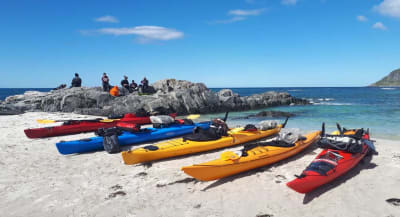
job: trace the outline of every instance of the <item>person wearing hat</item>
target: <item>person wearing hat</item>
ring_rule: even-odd
[[[78,73],[75,73],[75,77],[73,79],[71,83],[71,87],[81,87],[82,80],[80,79],[82,78],[80,78]]]

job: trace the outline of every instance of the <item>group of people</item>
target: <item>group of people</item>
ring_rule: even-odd
[[[119,92],[125,92],[124,96],[127,92],[131,93],[135,91],[140,91],[141,93],[146,92],[146,91],[149,87],[149,82],[146,77],[144,77],[139,86],[133,79],[130,84],[126,75],[124,75],[124,79],[121,82],[122,91],[119,91],[117,86],[113,86],[109,84],[110,80],[106,73],[104,71],[102,78],[101,77],[102,83],[103,91],[112,92],[113,92],[112,95],[120,95]],[[81,87],[82,83],[82,79],[80,78],[78,73],[75,73],[75,77],[73,78],[71,83],[71,87]],[[56,88],[52,89],[55,90],[62,89],[67,87],[67,85],[66,84],[62,84]],[[112,90],[112,89],[116,89],[117,90]]]
[[[129,83],[128,78],[125,74],[124,77],[124,78],[121,82],[121,87],[124,88],[131,93],[135,91],[138,91],[141,87],[142,91],[145,91],[149,86],[149,82],[145,76],[143,79],[140,85],[138,85],[133,79],[131,83]],[[104,71],[102,78],[101,77],[102,82],[102,86],[104,91],[110,91],[110,90],[112,87],[109,82],[110,81],[109,78],[105,72]]]

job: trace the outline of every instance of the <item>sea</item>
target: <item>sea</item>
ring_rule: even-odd
[[[265,88],[228,88],[242,96],[246,96],[271,91],[288,92],[293,96],[310,100],[313,104],[309,105],[283,106],[254,110],[238,112],[230,112],[227,123],[230,127],[243,126],[247,124],[256,124],[263,120],[274,119],[280,122],[284,121],[285,117],[277,118],[255,118],[257,117],[246,118],[247,116],[256,114],[261,111],[270,110],[289,112],[296,116],[290,118],[287,125],[288,128],[297,128],[304,132],[315,130],[320,130],[322,123],[325,123],[328,131],[332,131],[336,129],[336,123],[347,128],[369,128],[371,133],[372,137],[396,140],[400,140],[400,88],[384,87],[277,87]],[[21,94],[29,90],[41,91],[45,92],[52,89],[46,88],[0,88],[0,100],[4,100],[7,96]],[[213,114],[201,115],[200,120],[208,120],[215,117],[224,117],[223,113]],[[210,88],[214,91],[218,91],[226,88]]]

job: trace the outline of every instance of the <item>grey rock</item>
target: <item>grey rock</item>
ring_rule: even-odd
[[[309,104],[307,100],[295,98],[286,93],[269,92],[242,97],[228,89],[222,90],[216,93],[207,88],[203,83],[194,83],[187,81],[172,79],[166,79],[155,82],[148,90],[153,94],[143,94],[136,91],[133,93],[124,93],[124,96],[114,97],[107,92],[103,92],[101,87],[84,87],[68,88],[57,90],[53,90],[47,93],[29,91],[22,95],[10,96],[4,101],[0,103],[0,112],[23,112],[27,111],[66,112],[73,112],[81,114],[106,116],[109,115],[120,115],[126,113],[139,111],[143,109],[150,112],[155,112],[170,113],[175,112],[181,115],[193,113],[211,113],[229,111],[235,111],[264,108],[274,106],[296,104]]]

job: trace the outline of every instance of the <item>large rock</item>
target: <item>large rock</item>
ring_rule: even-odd
[[[111,96],[108,92],[103,92],[100,87],[80,87],[56,90],[51,91],[46,93],[29,91],[22,95],[10,96],[4,102],[0,102],[0,112],[7,113],[19,113],[27,111],[68,112],[73,112],[82,114],[99,115],[113,115],[134,112],[144,109],[150,112],[160,112],[167,113],[176,112],[181,115],[193,113],[209,113],[229,111],[236,111],[263,108],[273,106],[296,104],[308,104],[308,101],[292,97],[287,93],[269,92],[242,97],[228,89],[224,89],[216,93],[210,90],[202,83],[194,83],[186,81],[171,79],[166,79],[155,82],[152,86],[151,89],[154,94],[146,95],[136,92],[118,97]]]

